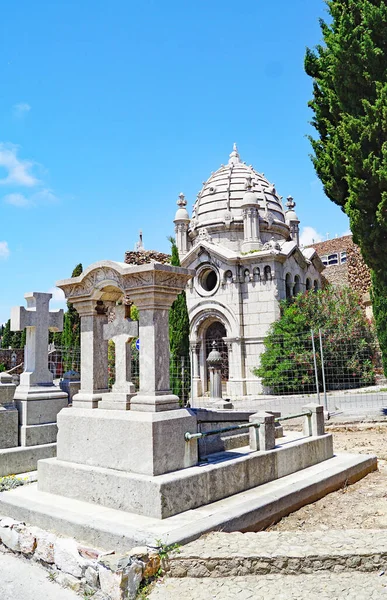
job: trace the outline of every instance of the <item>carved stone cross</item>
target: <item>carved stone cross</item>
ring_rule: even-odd
[[[128,315],[130,307],[123,305],[117,305],[115,308],[115,317],[114,321],[103,326],[103,334],[105,340],[113,340],[115,347],[115,382],[110,393],[103,395],[102,400],[99,404],[99,408],[106,409],[119,409],[128,410],[130,407],[130,400],[135,394],[135,387],[131,380],[131,347],[130,343],[134,338],[138,337],[138,322],[130,319]]]
[[[20,387],[43,386],[53,385],[53,376],[48,367],[48,335],[49,331],[62,331],[63,327],[63,309],[50,312],[49,308],[49,304],[52,294],[46,293],[33,292],[25,294],[25,298],[27,303],[27,309],[23,307],[13,307],[11,310],[11,331],[21,331],[27,328],[24,362],[24,371],[20,377]]]

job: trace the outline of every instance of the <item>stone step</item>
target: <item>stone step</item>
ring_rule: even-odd
[[[387,576],[379,576],[379,573],[349,572],[336,573],[331,571],[322,571],[317,573],[296,576],[276,574],[271,575],[215,578],[186,578],[182,579],[164,578],[158,582],[148,597],[151,600],[180,600],[184,599],[209,600],[329,600],[386,600],[387,590]]]
[[[187,577],[194,578],[278,574],[292,575],[309,574],[318,571],[353,571],[373,572],[387,569],[387,530],[338,530],[334,531],[300,532],[211,533],[185,546],[170,556],[169,562],[170,576],[177,578]]]

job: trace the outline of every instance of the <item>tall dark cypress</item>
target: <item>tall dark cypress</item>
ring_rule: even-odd
[[[387,273],[385,258],[387,251],[387,6],[385,0],[326,0],[330,17],[329,23],[321,21],[323,43],[313,50],[307,49],[305,60],[305,71],[313,80],[313,98],[309,104],[314,113],[312,123],[318,135],[310,138],[314,154],[312,158],[317,174],[322,182],[327,196],[342,208],[349,218],[354,241],[359,245],[365,261],[372,271],[372,297],[375,320],[383,356],[384,371],[387,376]]]

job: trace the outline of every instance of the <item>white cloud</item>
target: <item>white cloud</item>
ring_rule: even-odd
[[[29,197],[25,196],[24,194],[18,193],[12,193],[4,196],[3,201],[8,204],[20,208],[25,208],[32,207],[40,205],[45,205],[54,204],[60,201],[59,200],[52,190],[45,188],[36,192]]]
[[[31,110],[31,106],[28,103],[24,102],[20,102],[22,103],[18,103],[13,106],[13,113],[15,117],[20,118],[24,117]]]
[[[310,245],[314,243],[320,242],[324,240],[324,237],[319,233],[312,227],[308,226],[304,226],[302,230],[300,237],[300,243],[302,246],[306,246]]]
[[[35,165],[32,161],[24,160],[20,160],[17,156],[17,147],[9,144],[0,143],[0,166],[7,170],[7,175],[0,179],[0,185],[17,185],[27,187],[32,187],[37,185],[39,181],[35,176],[30,173],[31,168]]]
[[[3,198],[3,199],[5,203],[18,207],[27,207],[32,205],[32,204],[31,200],[22,194],[18,193],[12,193],[7,195]]]
[[[6,259],[9,257],[10,253],[9,246],[8,248],[8,243],[5,241],[1,241],[0,244],[0,259]]]
[[[33,194],[30,199],[33,204],[53,204],[58,202],[59,200],[57,196],[55,195],[53,191],[47,188],[45,188]]]
[[[51,303],[57,308],[66,308],[66,301],[65,296],[62,290],[56,287],[51,287],[48,291],[48,293],[52,294],[52,296]]]

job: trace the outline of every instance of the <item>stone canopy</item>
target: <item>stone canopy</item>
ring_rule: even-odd
[[[98,408],[99,403],[104,408],[157,412],[179,408],[179,399],[171,393],[169,382],[169,334],[168,323],[170,306],[195,272],[186,269],[158,263],[134,265],[110,261],[102,261],[90,265],[79,277],[58,281],[57,286],[62,289],[81,317],[81,389],[73,399],[74,406],[85,408]],[[140,391],[133,396],[126,343],[136,336],[134,325],[124,314],[116,314],[116,326],[107,327],[109,310],[119,302],[136,304],[139,312],[140,360]],[[112,330],[111,339],[120,341],[119,350],[116,343],[116,368],[119,364],[122,372],[116,373],[119,383],[114,395],[108,390],[108,370],[107,353],[110,328]]]

